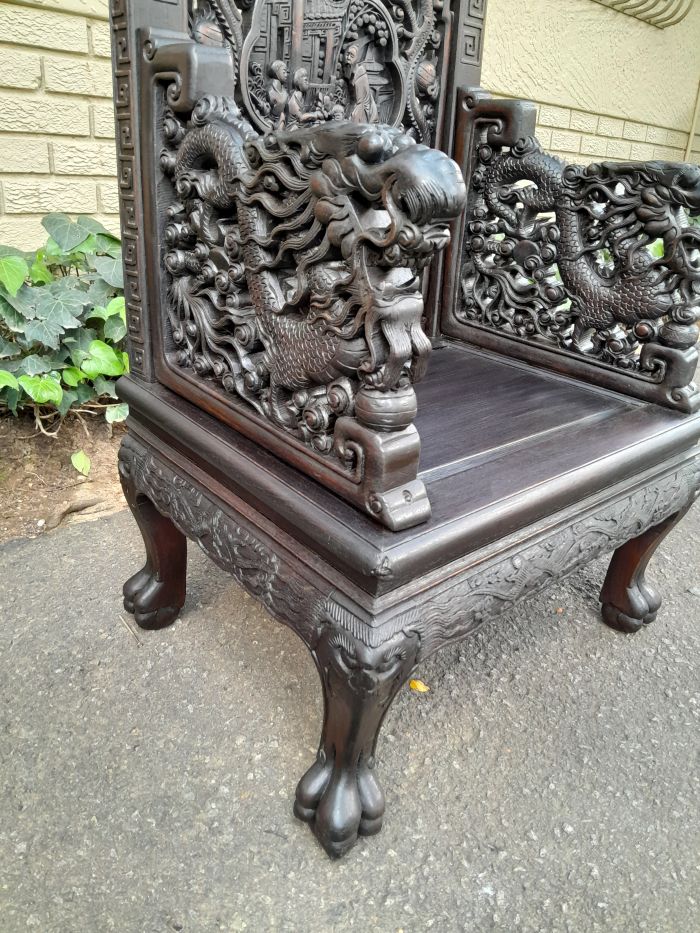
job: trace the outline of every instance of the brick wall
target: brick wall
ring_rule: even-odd
[[[539,107],[537,134],[543,147],[569,161],[585,163],[602,160],[645,160],[657,159],[675,161],[683,161],[689,133],[668,128],[542,103]],[[700,162],[700,135],[695,135],[691,161]]]
[[[48,211],[62,211],[95,215],[111,230],[118,231],[118,216],[107,0],[0,0],[0,243],[26,247],[36,246],[45,236],[39,220]],[[600,159],[682,159],[687,137],[681,130],[540,102],[538,133],[544,147],[570,161],[587,162]],[[527,75],[507,75],[505,65],[530,60],[504,40],[520,34],[509,21],[513,9],[502,0],[491,0],[492,40],[486,47],[484,85],[500,95],[529,96]],[[530,83],[541,91],[545,84],[541,59],[537,58],[536,75]],[[693,148],[692,161],[700,162],[700,134]],[[566,64],[549,63],[559,74]],[[601,10],[598,6],[585,4],[579,9]],[[628,26],[630,19],[610,12],[621,21]],[[662,94],[656,98],[661,111],[664,107]],[[568,6],[559,13],[577,11]],[[507,19],[498,21],[499,9]],[[503,45],[503,61],[497,54]],[[635,28],[652,29],[639,23]]]
[[[16,3],[0,1],[0,243],[26,247],[36,246],[46,235],[40,225],[41,216],[53,210],[96,215],[110,230],[118,231],[118,206],[115,177],[116,171],[107,0],[22,0]]]

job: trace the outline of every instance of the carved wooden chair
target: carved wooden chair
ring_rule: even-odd
[[[644,575],[658,542],[690,506],[699,486],[700,393],[692,381],[697,357],[700,231],[688,219],[700,210],[700,171],[664,162],[567,165],[543,152],[533,137],[536,111],[530,103],[494,99],[477,89],[486,0],[171,0],[111,0],[121,214],[132,372],[118,386],[131,411],[119,461],[125,494],[146,543],[146,564],[124,586],[125,606],[145,629],[172,624],[185,602],[186,537],[191,538],[309,646],[319,671],[326,705],[319,752],[296,790],[295,812],[335,857],[381,827],[385,801],[374,770],[377,734],[392,699],[421,661],[543,586],[606,551],[615,550],[601,595],[603,619],[630,633],[655,619],[661,600]]]

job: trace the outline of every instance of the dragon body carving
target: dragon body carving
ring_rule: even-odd
[[[644,380],[662,382],[670,366],[681,369],[686,383],[692,378],[700,312],[700,229],[690,222],[700,211],[700,168],[688,164],[607,162],[585,166],[570,165],[542,151],[535,138],[523,137],[509,147],[489,144],[487,128],[477,135],[472,214],[466,230],[458,319],[516,337],[582,355],[590,361],[607,364]]]
[[[449,241],[448,221],[462,208],[467,194],[459,168],[442,153],[417,143],[399,129],[346,122],[260,136],[242,116],[232,98],[202,97],[186,123],[171,112],[166,116],[163,168],[173,181],[176,197],[164,235],[168,246],[164,261],[171,278],[168,307],[173,360],[251,403],[256,410],[323,453],[333,452],[333,429],[337,416],[356,414],[357,393],[364,391],[362,411],[380,408],[383,427],[404,428],[414,399],[411,386],[424,372],[431,345],[420,327],[423,310],[420,274],[432,255]]]

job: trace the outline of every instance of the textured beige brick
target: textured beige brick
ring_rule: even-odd
[[[83,175],[116,176],[116,157],[114,144],[109,142],[61,141],[52,142],[55,173],[59,175]]]
[[[625,121],[623,132],[623,138],[628,140],[644,142],[646,140],[647,128],[645,124],[634,123]]]
[[[44,213],[34,215],[3,215],[1,220],[3,244],[10,244],[19,249],[33,250],[37,248],[47,240],[47,233],[40,224]]]
[[[49,173],[50,167],[48,143],[45,139],[23,135],[19,136],[0,135],[0,172],[25,174],[42,173]]]
[[[27,95],[13,95],[9,94],[0,95],[0,122],[3,130],[7,132],[21,132],[77,136],[88,135],[90,131],[89,114],[89,106],[86,102],[76,99]]]
[[[111,103],[100,104],[92,104],[92,128],[93,135],[99,138],[114,138],[115,134],[115,120],[113,107]]]
[[[598,118],[596,114],[588,113],[580,111],[572,111],[570,119],[570,129],[589,134],[595,134],[596,132]]]
[[[667,139],[666,141],[669,146],[676,148],[685,148],[688,141],[688,134],[689,133],[675,130],[667,130]]]
[[[118,188],[116,180],[112,183],[101,183],[98,187],[100,210],[106,213],[117,213],[119,210]]]
[[[81,17],[1,3],[0,8],[0,38],[11,37],[14,44],[72,52],[88,52],[87,21]]]
[[[607,141],[606,155],[611,158],[616,159],[630,159],[631,144],[629,141],[621,140],[613,140],[611,139]]]
[[[549,149],[551,146],[551,137],[552,133],[551,129],[537,125],[536,132],[537,138],[544,149]]]
[[[112,79],[111,66],[108,62],[94,61],[87,59],[53,58],[45,55],[44,60],[44,75],[47,89],[51,91],[100,97],[112,98]]]
[[[108,231],[116,236],[120,236],[120,218],[118,214],[99,214],[94,215],[99,222],[103,224]]]
[[[654,159],[657,159],[671,161],[683,161],[684,150],[663,146],[654,146]]]
[[[111,43],[110,30],[108,24],[92,21],[89,26],[91,50],[97,57],[111,58]]]
[[[73,213],[94,213],[97,208],[96,187],[94,183],[75,179],[60,181],[44,179],[40,182],[27,179],[4,178],[3,183],[4,205],[6,212],[11,214],[62,211]]]
[[[539,122],[547,126],[561,128],[569,128],[570,112],[567,108],[563,108],[545,104],[541,104],[539,110]]]
[[[550,150],[548,154],[568,163],[569,162],[576,161],[579,159],[573,160],[572,153],[554,150]]]
[[[104,19],[108,18],[108,0],[22,0],[23,5],[36,7],[36,8],[81,14],[82,15]]]
[[[4,87],[22,89],[37,89],[41,84],[41,56],[23,50],[0,45],[0,86]]]
[[[621,137],[623,132],[624,122],[623,120],[614,118],[601,116],[598,122],[598,134],[603,136],[616,137]]]
[[[582,139],[580,152],[584,154],[592,156],[605,156],[607,149],[607,140],[604,138],[586,135]]]
[[[565,130],[553,130],[551,137],[551,145],[553,149],[565,152],[576,153],[580,152],[581,138],[580,134]]]
[[[651,143],[660,144],[665,144],[667,140],[667,129],[662,127],[648,126],[646,140]]]
[[[637,142],[631,144],[630,157],[635,160],[646,161],[654,159],[654,148],[651,144],[645,143],[635,143]]]
[[[577,158],[577,163],[584,165],[588,165],[594,162],[600,161],[600,157],[589,154],[580,153]]]

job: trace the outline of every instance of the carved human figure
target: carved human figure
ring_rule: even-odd
[[[350,115],[351,122],[360,123],[379,123],[378,109],[374,97],[365,65],[359,61],[359,51],[357,45],[351,45],[345,53],[344,70],[345,76],[351,86],[352,97],[354,102]]]
[[[296,70],[293,77],[293,81],[294,89],[289,98],[287,106],[287,128],[291,128],[298,125],[311,122],[318,118],[315,113],[305,113],[305,106],[306,96],[309,90],[309,78],[307,69],[302,67]]]
[[[268,99],[270,104],[270,118],[275,129],[284,129],[286,122],[286,116],[289,94],[287,90],[288,72],[287,64],[280,60],[275,60],[270,65],[268,71],[269,75],[272,79],[267,90]]]

